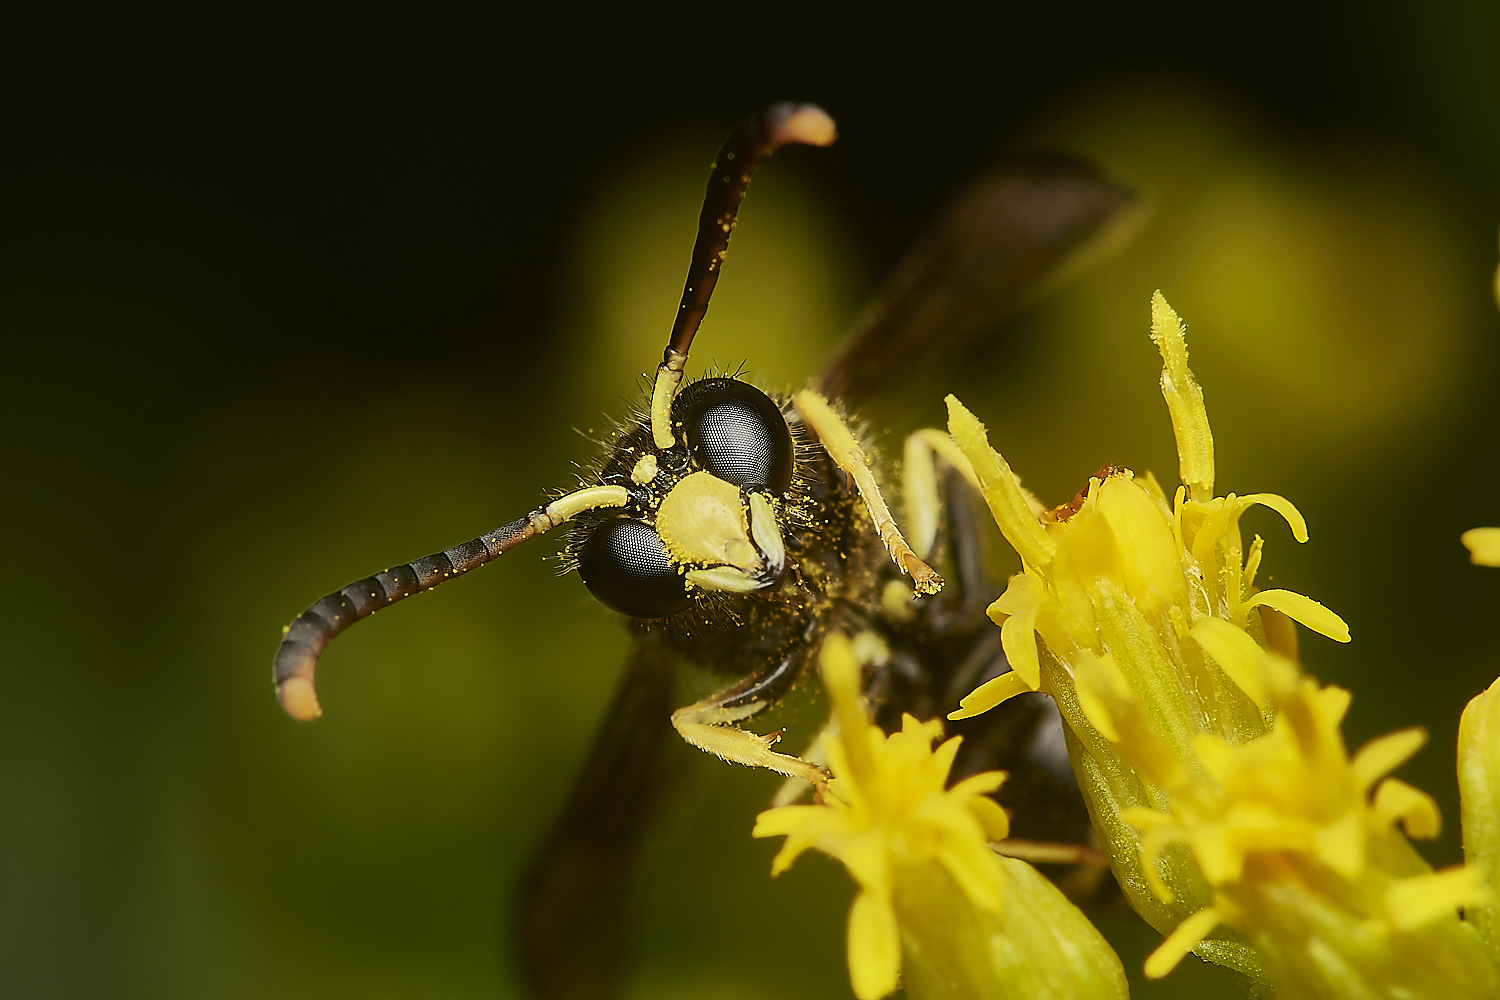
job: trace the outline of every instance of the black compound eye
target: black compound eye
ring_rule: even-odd
[[[702,468],[735,486],[765,486],[779,494],[785,493],[791,482],[793,467],[793,450],[790,432],[785,419],[776,403],[759,390],[745,382],[727,378],[711,378],[693,384],[684,393],[688,398],[683,428],[689,447]]]
[[[618,519],[602,523],[592,531],[579,553],[579,571],[587,587],[597,600],[615,611],[638,618],[663,618],[672,616],[691,606],[683,576],[673,568],[660,538],[652,528],[637,521]]]

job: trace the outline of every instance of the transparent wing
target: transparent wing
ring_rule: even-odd
[[[673,785],[677,773],[663,747],[679,740],[670,724],[676,655],[643,629],[629,655],[613,698],[581,772],[549,836],[532,862],[518,898],[516,927],[521,964],[534,994],[544,1000],[605,1000],[618,994],[632,957],[631,915],[638,911],[634,891],[636,863],[657,806]]]
[[[855,402],[905,373],[913,363],[931,364],[935,355],[956,351],[987,333],[1029,293],[1079,259],[1079,252],[1096,243],[1132,200],[1132,192],[1102,176],[1092,165],[1074,156],[1048,153],[1014,158],[977,181],[911,249],[849,332],[818,387],[825,395]]]

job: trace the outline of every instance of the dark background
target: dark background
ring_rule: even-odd
[[[324,719],[304,727],[280,716],[267,677],[280,626],[330,588],[509,521],[570,478],[592,447],[572,430],[602,426],[657,357],[681,285],[706,164],[729,125],[769,99],[816,100],[840,121],[835,148],[783,152],[758,177],[694,364],[742,362],[769,388],[801,384],[902,249],[960,186],[1006,149],[1054,144],[1087,151],[1140,188],[1155,212],[1131,246],[1031,312],[995,344],[872,409],[875,429],[892,434],[941,419],[941,393],[963,395],[1033,489],[1060,503],[1107,461],[1177,480],[1146,327],[1150,292],[1160,286],[1186,319],[1219,444],[1220,492],[1278,491],[1299,503],[1313,534],[1301,548],[1269,516],[1245,522],[1266,537],[1271,582],[1321,599],[1351,621],[1351,646],[1305,638],[1308,669],[1354,690],[1349,741],[1424,723],[1434,740],[1405,774],[1439,796],[1449,828],[1428,853],[1441,865],[1460,859],[1451,749],[1462,704],[1500,672],[1493,618],[1500,576],[1467,565],[1457,534],[1497,521],[1495,235],[1500,212],[1500,8],[1485,0],[1398,4],[1327,2],[1238,5],[1076,3],[785,12],[734,6],[606,15],[497,9],[10,9],[0,30],[0,312],[6,353],[1,503],[6,531],[0,701],[0,990],[8,996],[494,996],[517,992],[504,900],[569,782],[619,667],[625,636],[573,579],[553,580],[550,542],[345,635],[324,662]],[[774,883],[766,876],[774,846],[746,836],[775,782],[684,749],[690,792],[665,816],[642,888],[640,996],[839,996],[848,881],[836,865],[811,857]],[[1193,994],[1225,981],[1200,965],[1141,995]],[[1109,926],[1133,972],[1153,937],[1117,919]]]

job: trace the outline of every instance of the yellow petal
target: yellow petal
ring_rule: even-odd
[[[956,721],[979,715],[1018,695],[1034,690],[1023,678],[1018,671],[1012,670],[988,681],[962,699],[960,709],[949,714],[946,718]],[[1035,644],[1033,638],[1032,651],[1035,657]]]
[[[1176,822],[1167,814],[1148,807],[1131,806],[1120,810],[1118,814],[1122,821],[1144,832],[1150,831]]]
[[[847,955],[853,992],[861,1000],[878,1000],[896,990],[900,968],[900,949],[897,923],[889,898],[866,891],[860,893],[852,906],[848,922]]]
[[[1366,858],[1366,836],[1361,814],[1351,810],[1334,823],[1318,829],[1315,838],[1317,856],[1332,870],[1350,880],[1356,879],[1364,870]]]
[[[857,834],[843,811],[821,806],[783,807],[813,810],[802,823],[786,832],[787,838],[773,861],[771,875],[775,877],[787,870],[803,852],[815,846],[836,857],[840,856],[840,845],[847,842]]]
[[[1426,731],[1418,726],[1381,736],[1370,741],[1354,754],[1350,762],[1350,768],[1361,789],[1368,789],[1380,778],[1394,770],[1416,753],[1425,744],[1427,737]]]
[[[1190,633],[1225,673],[1260,707],[1265,707],[1269,697],[1269,692],[1261,663],[1265,660],[1265,652],[1245,631],[1220,618],[1206,617],[1193,623]]]
[[[861,737],[873,728],[868,719],[861,691],[861,671],[850,641],[841,632],[833,632],[825,640],[818,657],[822,678],[831,698],[841,734],[837,741],[843,747],[847,771],[840,775],[849,777],[856,785],[875,780],[874,765],[870,757],[869,742]]]
[[[1258,569],[1262,558],[1264,542],[1261,535],[1255,534],[1245,557],[1242,585],[1247,591],[1253,587]]]
[[[983,795],[970,798],[966,804],[984,829],[989,842],[997,842],[1005,840],[1009,835],[1009,818],[1005,811],[996,801]]]
[[[967,896],[979,909],[992,913],[998,912],[1002,904],[1000,875],[996,855],[985,845],[970,839],[950,838],[939,851],[938,858]]]
[[[805,826],[790,833],[773,860],[771,874],[773,878],[788,870],[801,854],[815,845],[817,838]]]
[[[1206,566],[1214,564],[1216,555],[1229,535],[1233,540],[1234,545],[1238,546],[1238,508],[1233,502],[1234,496],[1226,498],[1217,498],[1204,502],[1190,502],[1184,505],[1183,511],[1186,528],[1192,530],[1191,550],[1194,558]]]
[[[888,841],[884,829],[875,829],[847,839],[837,857],[845,864],[851,876],[866,890],[888,898],[891,890],[890,858]]]
[[[1160,979],[1168,973],[1201,941],[1221,922],[1220,914],[1214,907],[1206,907],[1187,917],[1146,960],[1143,971],[1148,979]]]
[[[1045,586],[1038,578],[1026,573],[1017,573],[1009,578],[1006,589],[987,609],[988,616],[997,624],[1003,624],[1003,616],[1014,615],[1021,615],[1034,610],[1049,599]]]
[[[1461,541],[1471,553],[1471,560],[1474,564],[1493,567],[1500,566],[1500,527],[1481,527],[1468,530],[1461,535]]]
[[[1458,767],[1464,852],[1468,864],[1482,871],[1491,886],[1500,888],[1500,680],[1468,703],[1461,717],[1458,745]],[[1471,909],[1466,916],[1475,927],[1493,959],[1500,965],[1500,915],[1491,906]]]
[[[1239,749],[1232,746],[1218,734],[1207,732],[1199,732],[1192,737],[1192,747],[1207,776],[1222,785],[1233,773],[1241,757]]]
[[[1093,616],[1093,587],[1100,578],[1109,579],[1119,591],[1124,589],[1128,556],[1121,548],[1107,519],[1085,509],[1071,519],[1060,536],[1057,551],[1049,571],[1049,582],[1059,602],[1075,619],[1088,622]]]
[[[1253,595],[1246,603],[1247,607],[1264,606],[1272,608],[1313,630],[1341,642],[1350,642],[1349,628],[1343,619],[1323,605],[1305,596],[1284,590],[1266,590]]]
[[[1239,505],[1244,509],[1256,504],[1270,508],[1280,514],[1287,522],[1295,539],[1300,543],[1305,543],[1309,537],[1305,520],[1298,509],[1289,501],[1279,495],[1266,493],[1244,495],[1238,498]]]
[[[1114,743],[1120,743],[1121,737],[1110,706],[1115,696],[1113,679],[1099,658],[1081,654],[1075,657],[1075,692],[1079,705],[1088,721],[1104,737]]]
[[[1151,335],[1164,361],[1160,385],[1169,410],[1177,445],[1181,480],[1188,488],[1193,500],[1202,500],[1213,496],[1214,472],[1214,452],[1212,436],[1201,389],[1189,368],[1184,325],[1160,292],[1153,294]]]
[[[1138,476],[1135,481],[1143,487],[1162,507],[1167,517],[1171,516],[1172,506],[1159,482],[1151,471],[1148,470]]]
[[[1187,590],[1183,575],[1181,551],[1172,532],[1172,523],[1157,501],[1143,488],[1126,475],[1109,476],[1097,489],[1097,511],[1110,525],[1118,548],[1130,556],[1123,561],[1125,590],[1134,598],[1154,606],[1187,603]]]
[[[1215,885],[1240,878],[1243,870],[1245,850],[1238,838],[1230,834],[1263,834],[1264,829],[1232,830],[1220,823],[1205,823],[1199,825],[1192,833],[1190,840],[1194,857],[1208,882]]]
[[[1185,831],[1174,825],[1162,825],[1145,831],[1145,835],[1140,840],[1141,872],[1152,894],[1161,902],[1170,903],[1176,899],[1175,894],[1163,878],[1158,861],[1162,848],[1171,843],[1183,841]],[[1126,812],[1134,812],[1138,807],[1132,807],[1121,812],[1122,819]]]
[[[938,860],[958,884],[971,903],[988,913],[998,913],[1001,908],[1001,877],[998,860],[992,850],[977,841],[950,838],[938,851]],[[954,909],[960,906],[960,900],[954,900]]]
[[[1221,865],[1218,876],[1210,876],[1211,882],[1242,877],[1245,859],[1249,853],[1259,851],[1317,851],[1316,836],[1321,830],[1305,820],[1260,804],[1240,804],[1231,808],[1224,822],[1220,825],[1224,831],[1223,852],[1218,861]]]
[[[829,790],[842,802],[851,803],[859,797],[860,791],[858,783],[849,778],[850,772],[844,741],[838,733],[831,736],[825,733],[820,740],[828,768],[834,776],[829,783]]]
[[[1399,880],[1390,885],[1386,893],[1386,915],[1397,928],[1412,930],[1445,916],[1453,915],[1458,908],[1484,905],[1493,898],[1486,886],[1481,871],[1471,866],[1458,867]]]
[[[1009,777],[1005,771],[988,771],[973,775],[960,781],[947,790],[947,795],[956,798],[986,795],[999,789]]]
[[[1001,636],[1002,646],[1017,678],[1031,690],[1040,688],[1040,662],[1035,627],[1038,609],[1033,609],[1024,615],[1010,617],[1001,625]]]
[[[900,733],[903,737],[911,740],[914,746],[920,748],[919,752],[925,754],[943,734],[943,727],[937,719],[922,721],[908,713],[903,713]],[[941,753],[946,755],[945,759],[950,762],[962,737],[955,736],[941,745],[934,753]],[[950,743],[954,745],[952,749],[947,749]]]
[[[1328,686],[1317,692],[1315,702],[1324,725],[1331,730],[1336,730],[1347,712],[1352,696],[1348,690],[1334,686]],[[1272,658],[1272,665],[1296,670],[1288,661]]]
[[[1051,600],[1042,582],[1029,574],[1022,573],[1011,576],[1004,593],[987,608],[987,615],[1001,627],[1002,646],[1013,669],[1029,686],[1029,690],[1036,690],[1040,683],[1040,666],[1035,633],[1037,617],[1040,609]]]
[[[798,829],[815,816],[820,814],[826,807],[811,805],[789,805],[766,810],[758,815],[751,837],[759,838],[786,835]]]
[[[910,714],[903,714],[903,732],[907,732],[908,719],[920,752],[916,756],[917,761],[927,757],[927,766],[932,770],[937,790],[941,790],[945,784],[954,759],[962,743],[962,736],[956,736],[944,742],[928,754],[928,750],[934,741],[942,736],[941,723],[934,719],[920,724]]]
[[[950,394],[946,399],[949,415],[949,430],[959,448],[970,461],[980,482],[982,492],[1003,534],[1027,565],[1040,568],[1050,563],[1056,545],[1033,514],[1006,462],[989,444],[984,426],[958,399]]]
[[[988,843],[985,831],[976,814],[968,808],[966,802],[949,794],[939,793],[927,795],[910,815],[914,822],[929,829],[923,832],[934,834],[938,840],[961,840],[981,847]]]
[[[1388,777],[1377,787],[1373,802],[1374,810],[1392,824],[1398,820],[1402,823],[1408,837],[1415,839],[1434,839],[1441,834],[1441,816],[1435,800],[1428,794],[1398,779]]]

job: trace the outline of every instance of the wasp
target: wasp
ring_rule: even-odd
[[[905,439],[898,523],[884,466],[851,407],[920,360],[982,334],[1007,310],[1120,218],[1131,194],[1074,157],[1034,156],[991,173],[969,190],[900,264],[821,377],[791,395],[772,395],[732,375],[686,378],[689,350],[711,299],[751,176],[761,161],[784,144],[826,146],[836,139],[833,120],[815,105],[782,102],[749,117],[732,132],[713,162],[681,303],[645,400],[618,428],[581,487],[472,540],[359,580],[316,601],[285,629],[272,671],[280,704],[297,720],[321,714],[313,679],[318,658],[335,635],[378,610],[454,579],[547,532],[566,526],[565,558],[598,602],[620,614],[635,638],[616,696],[580,779],[526,882],[519,921],[523,962],[537,992],[546,997],[607,996],[617,987],[626,958],[626,880],[661,784],[657,754],[666,732],[722,759],[786,775],[783,797],[822,786],[827,777],[813,750],[796,756],[777,749],[781,733],[757,734],[752,721],[790,692],[830,632],[848,633],[867,662],[867,696],[877,723],[891,730],[906,711],[925,720],[951,711],[969,690],[1008,668],[984,606],[1000,591],[985,569],[969,465],[940,430],[917,430]],[[1040,695],[967,723],[959,773],[1004,766],[1018,774],[1005,788],[1007,805],[1024,798],[1038,840],[1083,840],[1088,825],[1070,775],[1060,722]],[[671,677],[683,661],[724,679],[710,697],[673,709]]]

